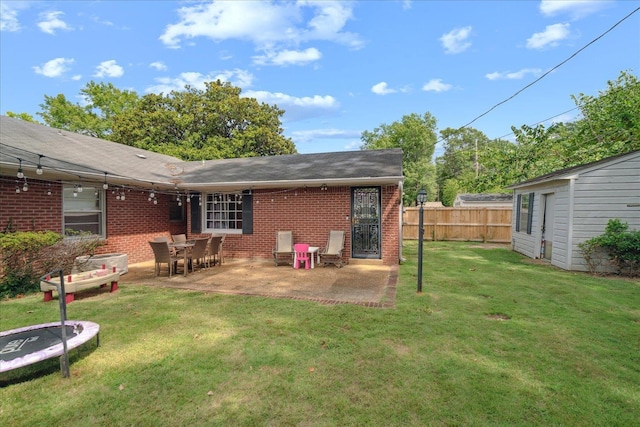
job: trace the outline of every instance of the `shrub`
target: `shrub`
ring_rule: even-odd
[[[634,230],[629,230],[628,224],[623,222],[618,219],[612,219],[608,221],[604,235],[597,236],[582,243],[579,246],[591,273],[601,272],[602,268],[602,254],[605,254],[609,265],[613,267],[618,274],[624,275],[635,276],[640,275],[640,231]]]
[[[96,248],[104,244],[104,240],[95,236],[82,236],[65,240],[60,234],[50,231],[45,232],[14,232],[0,233],[0,250],[2,262],[2,274],[0,278],[0,297],[11,297],[39,290],[39,277],[52,270],[61,269],[64,274],[70,274],[76,257],[82,255],[92,255]]]

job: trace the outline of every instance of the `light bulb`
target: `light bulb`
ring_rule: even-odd
[[[41,175],[43,174],[43,170],[41,165],[39,163],[36,170],[37,175]]]
[[[104,188],[102,189],[106,189],[104,190],[108,189],[108,185],[105,181],[105,183],[103,183],[102,187]]]
[[[23,168],[19,168],[18,172],[17,173],[17,178],[21,179],[25,177],[24,176],[22,169]]]

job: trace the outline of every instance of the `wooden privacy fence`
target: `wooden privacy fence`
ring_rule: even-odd
[[[477,241],[497,243],[511,243],[512,208],[456,208],[442,207],[440,208],[424,208],[424,240],[443,241]],[[419,207],[409,207],[404,210],[403,218],[402,237],[408,240],[419,238]]]

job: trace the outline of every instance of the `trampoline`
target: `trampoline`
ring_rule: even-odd
[[[11,330],[0,332],[0,372],[8,371],[30,365],[51,358],[64,355],[67,350],[75,348],[97,336],[97,343],[99,347],[99,325],[89,321],[82,321],[66,320],[64,334],[61,322],[49,323],[29,326]],[[66,350],[63,340],[62,336],[66,336]]]

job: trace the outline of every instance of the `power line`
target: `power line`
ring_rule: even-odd
[[[513,94],[504,100],[496,104],[461,127],[458,130],[464,129],[489,113],[501,105],[504,104],[514,98],[527,89],[532,86],[576,56],[588,47],[603,37],[634,14],[640,10],[640,7],[638,7],[620,20],[603,33],[591,41],[567,58],[546,72],[538,78]],[[443,139],[437,142],[441,142],[445,139]]]

